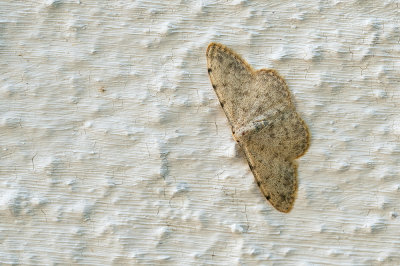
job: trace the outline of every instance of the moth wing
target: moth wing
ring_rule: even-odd
[[[232,127],[236,127],[241,124],[243,124],[242,120],[249,108],[246,93],[248,93],[249,86],[251,83],[252,75],[252,71],[249,65],[237,54],[228,48],[220,44],[212,43],[207,47],[207,64],[209,76],[214,89]]]
[[[250,92],[249,109],[246,115],[247,122],[256,122],[262,120],[268,121],[269,123],[275,120],[275,118],[284,112],[289,108],[294,107],[291,101],[290,92],[286,83],[282,77],[274,70],[270,69],[262,69],[255,72],[255,73]]]
[[[253,163],[252,171],[255,177],[256,181],[265,197],[272,205],[275,208],[279,211],[287,213],[291,210],[294,204],[296,197],[298,185],[297,178],[297,165],[294,163],[282,158],[274,157],[258,159],[254,158]]]
[[[234,130],[238,129],[252,121],[256,121],[260,119],[273,119],[276,114],[284,109],[287,105],[291,105],[290,92],[284,80],[276,71],[269,69],[263,69],[255,72],[248,63],[240,56],[230,49],[223,45],[215,43],[211,43],[206,50],[208,71],[212,85],[227,116]]]
[[[289,212],[294,204],[297,188],[297,165],[293,160],[305,153],[309,146],[309,137],[308,129],[304,122],[295,111],[294,106],[290,109],[286,109],[286,112],[282,113],[272,122],[262,128],[257,128],[238,138],[238,140],[244,151],[251,169],[260,188],[264,195],[276,209],[282,212]]]
[[[270,131],[276,136],[280,136],[280,141],[279,138],[270,141],[276,145],[276,150],[279,152],[280,156],[284,158],[289,160],[293,160],[303,155],[308,149],[310,145],[310,136],[308,127],[304,121],[295,110],[293,106],[293,109],[288,110],[284,113],[276,118],[273,123],[274,127]]]

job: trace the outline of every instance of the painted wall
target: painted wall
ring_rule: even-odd
[[[341,0],[301,1],[85,1],[0,1],[0,262],[4,264],[130,264],[201,265],[310,264],[389,265],[400,264],[400,165],[400,12],[399,1]],[[207,76],[205,49],[211,41],[220,42],[235,50],[256,68],[274,68],[284,76],[293,94],[297,109],[309,126],[312,136],[311,148],[299,161],[299,192],[294,208],[289,214],[278,213],[262,196],[240,150],[232,138],[230,128]]]

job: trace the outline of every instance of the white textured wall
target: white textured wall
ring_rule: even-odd
[[[0,262],[6,264],[124,264],[239,264],[248,265],[277,263],[391,265],[400,263],[400,65],[400,1],[351,0],[255,1],[20,1],[2,0],[0,7]],[[207,76],[205,50],[210,41],[221,42],[238,52],[256,68],[268,67],[277,69],[286,78],[300,113],[311,129],[312,143],[308,153],[299,160],[299,194],[294,208],[290,214],[278,213],[262,196],[245,160],[232,138],[229,126]]]

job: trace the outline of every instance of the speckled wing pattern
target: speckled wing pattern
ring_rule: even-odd
[[[284,80],[275,70],[267,69],[255,70],[235,52],[221,44],[211,43],[208,47],[206,52],[209,77],[222,107],[231,125],[234,138],[243,149],[248,161],[251,170],[259,187],[266,198],[278,211],[288,212],[292,209],[296,196],[298,184],[297,179],[297,165],[294,160],[304,154],[309,147],[310,135],[305,123],[297,113],[291,99],[290,92]]]

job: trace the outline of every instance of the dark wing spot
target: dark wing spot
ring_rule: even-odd
[[[266,198],[268,200],[270,200],[271,197],[269,196],[271,195],[267,195]]]
[[[282,194],[278,195],[280,196],[281,202],[288,201],[288,199],[286,195]]]
[[[210,68],[208,68],[208,73],[211,73],[212,71],[212,69]]]
[[[257,181],[257,185],[260,186],[261,184],[261,182],[259,181]]]
[[[212,85],[213,88],[216,89],[216,85]]]

